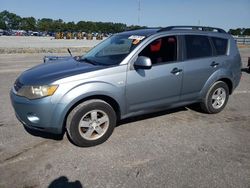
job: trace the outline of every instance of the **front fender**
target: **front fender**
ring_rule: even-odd
[[[104,82],[89,82],[74,87],[64,94],[58,102],[54,114],[53,122],[56,122],[59,126],[63,128],[64,120],[68,112],[74,105],[80,101],[85,99],[86,98],[98,95],[99,96],[105,96],[109,97],[113,99],[118,103],[120,107],[121,113],[125,113],[125,86],[120,86],[120,87]]]

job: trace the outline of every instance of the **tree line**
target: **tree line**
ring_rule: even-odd
[[[231,29],[230,28],[229,33],[236,36],[247,36],[245,35],[250,36],[250,28],[238,28],[236,29]]]
[[[55,32],[86,32],[90,33],[92,32],[113,33],[122,32],[122,31],[135,29],[146,28],[145,26],[135,26],[137,25],[128,26],[122,23],[102,22],[82,21],[76,22],[78,23],[72,22],[65,22],[61,19],[55,20],[48,18],[36,19],[33,17],[23,17],[19,16],[14,13],[9,12],[6,10],[0,12],[0,29],[9,30],[19,30],[32,31]],[[239,36],[246,35],[250,35],[250,28],[238,28],[236,29],[230,29],[228,32],[233,35],[237,35]]]
[[[3,10],[5,11],[0,12],[0,29],[9,30],[19,30],[32,31],[55,32],[92,32],[113,33],[122,32],[122,31],[142,28],[146,28],[145,27],[139,26],[134,25],[128,26],[125,24],[121,23],[103,22],[81,21],[77,22],[78,23],[72,22],[65,22],[61,19],[55,20],[48,18],[36,19],[33,17],[22,17],[13,13],[7,11],[7,10]]]

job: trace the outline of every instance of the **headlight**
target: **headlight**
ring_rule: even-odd
[[[46,85],[42,86],[24,86],[19,89],[16,93],[17,95],[25,97],[29,99],[36,99],[44,97],[53,95],[56,90],[57,90],[58,86],[58,85]]]

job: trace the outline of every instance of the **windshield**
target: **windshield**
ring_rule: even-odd
[[[81,57],[80,61],[92,62],[92,64],[99,65],[116,65],[120,63],[145,37],[143,36],[138,36],[118,35],[114,35],[112,36],[101,43],[88,52],[88,53]]]

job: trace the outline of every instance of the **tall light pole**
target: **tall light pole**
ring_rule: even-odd
[[[140,21],[141,7],[141,0],[138,0],[138,25],[140,25]]]

